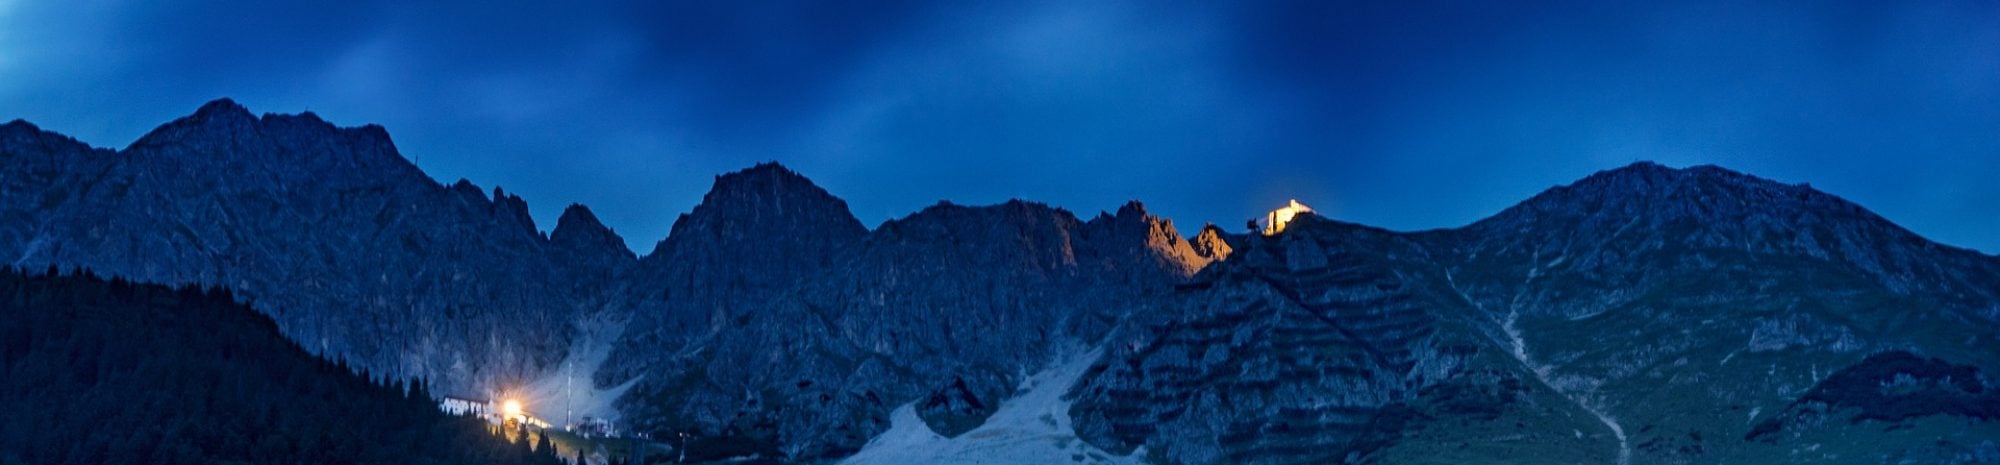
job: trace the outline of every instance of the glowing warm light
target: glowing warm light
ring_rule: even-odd
[[[502,409],[506,417],[521,417],[523,413],[522,406],[518,400],[508,400],[503,403]]]
[[[1286,206],[1273,211],[1268,214],[1263,232],[1264,235],[1273,235],[1284,231],[1287,225],[1300,213],[1313,212],[1311,208],[1294,199]]]

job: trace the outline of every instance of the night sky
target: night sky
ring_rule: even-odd
[[[1526,2],[995,2],[342,2],[0,0],[0,120],[25,119],[102,147],[118,147],[213,98],[232,97],[258,113],[312,111],[340,125],[386,125],[403,152],[441,182],[463,178],[525,196],[544,229],[569,202],[588,204],[642,253],[664,235],[675,216],[696,205],[716,174],[776,159],[842,196],[869,226],[940,201],[982,205],[1017,197],[1060,205],[1086,217],[1138,198],[1191,234],[1206,220],[1233,228],[1294,196],[1336,218],[1405,230],[1460,226],[1550,187],[1643,159],[1676,166],[1710,163],[1840,194],[1937,241],[2000,253],[2000,2],[1593,2],[1530,5]]]

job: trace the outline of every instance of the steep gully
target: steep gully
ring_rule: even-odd
[[[1495,321],[1507,338],[1511,351],[1510,355],[1531,372],[1542,385],[1561,395],[1581,409],[1591,414],[1607,428],[1618,441],[1617,465],[1629,465],[1631,450],[1628,439],[1620,423],[1602,407],[1590,400],[1590,392],[1568,392],[1557,387],[1549,378],[1552,366],[1535,363],[1531,357],[1525,340],[1517,323],[1519,315],[1517,294],[1509,303],[1509,308],[1504,321]],[[1450,271],[1446,270],[1447,283],[1457,295],[1484,315],[1492,315],[1477,301],[1465,293],[1455,282]],[[1540,268],[1538,263],[1529,273],[1523,284],[1524,288],[1536,277]]]

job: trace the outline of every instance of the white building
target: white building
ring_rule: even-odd
[[[1294,200],[1290,201],[1288,205],[1272,211],[1266,215],[1263,226],[1262,235],[1269,236],[1284,232],[1288,224],[1299,214],[1314,212],[1311,208]]]
[[[493,406],[490,400],[481,399],[464,396],[446,395],[440,402],[439,406],[442,411],[454,415],[471,415],[483,418],[490,416],[493,410]]]
[[[616,432],[615,426],[609,421],[605,419],[588,416],[584,416],[581,421],[567,427],[568,431],[587,437],[611,437],[615,436]]]

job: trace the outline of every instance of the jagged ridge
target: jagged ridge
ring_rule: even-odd
[[[310,350],[345,359],[376,372],[440,380],[442,388],[477,392],[528,379],[563,356],[572,320],[596,307],[598,282],[588,282],[626,264],[569,260],[535,229],[524,201],[495,187],[491,199],[467,182],[441,186],[403,159],[381,127],[338,128],[311,114],[257,116],[226,98],[158,128],[121,151],[98,150],[23,123],[9,124],[0,140],[0,187],[8,198],[38,199],[0,206],[0,245],[15,266],[80,268],[146,282],[227,286],[273,316],[286,334]],[[620,255],[607,238],[585,253]]]

